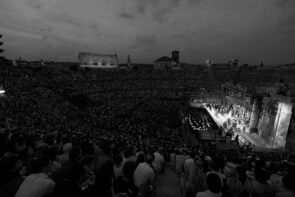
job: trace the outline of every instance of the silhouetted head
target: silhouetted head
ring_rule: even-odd
[[[124,177],[128,179],[129,180],[133,180],[133,175],[136,168],[136,163],[132,161],[127,161],[124,165],[122,170]]]
[[[206,183],[209,189],[212,193],[220,193],[222,188],[222,183],[220,177],[215,173],[209,173],[206,179]]]

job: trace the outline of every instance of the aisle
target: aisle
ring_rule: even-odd
[[[170,164],[167,164],[167,166],[165,169],[165,173],[160,175],[157,179],[155,184],[156,186],[154,193],[154,197],[180,197],[180,188],[177,179],[177,173],[171,169]]]

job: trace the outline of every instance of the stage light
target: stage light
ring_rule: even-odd
[[[2,87],[1,85],[0,87],[0,98],[5,98],[5,96],[6,98],[5,91]]]
[[[0,85],[0,96],[3,96],[5,94],[5,90],[4,90],[2,85]]]

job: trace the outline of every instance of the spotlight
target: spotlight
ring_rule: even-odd
[[[5,91],[2,87],[1,85],[0,88],[0,97],[6,96],[5,95]]]

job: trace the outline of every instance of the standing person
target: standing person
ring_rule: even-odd
[[[137,167],[140,163],[144,163],[145,161],[145,154],[142,152],[141,152],[137,155],[136,166]]]
[[[195,157],[195,153],[192,151],[190,154],[189,158],[185,160],[184,165],[185,176],[185,180],[186,196],[189,197],[194,196],[195,194],[195,185],[196,171],[196,167],[194,161]]]
[[[123,163],[123,159],[121,155],[122,154],[117,154],[119,155],[115,156],[114,161],[114,168],[113,166],[114,170],[114,175],[115,179],[121,176],[122,174]]]
[[[185,157],[183,149],[181,149],[183,148],[179,149],[179,151],[175,158],[176,162],[175,167],[176,167],[176,171],[178,174],[178,178],[180,179],[181,174],[183,166],[185,159]]]
[[[51,163],[50,158],[45,156],[42,156],[35,159],[32,164],[31,173],[28,177],[26,177],[16,193],[15,197],[43,197],[51,194],[54,188],[55,184],[53,180],[49,178],[48,174],[52,173],[51,172]]]
[[[212,170],[208,172],[207,171],[206,176],[210,173],[214,173],[218,175],[220,177],[222,184],[222,188],[224,184],[223,184],[226,179],[226,176],[221,172],[222,170],[222,166],[221,161],[216,158],[215,157],[215,161],[214,159],[210,169]]]
[[[63,154],[62,154],[58,156],[58,160],[61,164],[69,160],[69,152],[71,151],[72,147],[72,143],[66,143],[63,147]]]
[[[124,166],[122,170],[122,176],[118,177],[115,181],[114,186],[114,190],[115,194],[124,194],[128,196],[129,197],[136,197],[138,193],[138,188],[134,183],[133,177],[136,166],[136,163],[132,161],[127,161]]]
[[[223,194],[221,194],[222,187],[222,183],[219,176],[218,175],[214,173],[209,173],[206,179],[206,183],[209,189],[204,192],[198,192],[196,196],[197,197],[219,197]]]
[[[282,181],[283,177],[279,171],[279,163],[275,162],[271,162],[268,170],[270,174],[269,180],[267,182],[271,185],[274,190],[275,194],[276,193],[280,192],[284,190],[284,187]]]
[[[175,159],[176,155],[174,149],[170,154],[170,163],[172,163],[173,167],[174,170],[175,168]]]
[[[81,156],[81,149],[79,148],[74,148],[70,150],[69,155],[69,160],[63,163],[62,164],[61,170],[59,172],[57,176],[58,181],[71,178],[71,176],[75,173],[75,169],[80,165],[79,161]]]
[[[153,166],[157,175],[159,175],[161,172],[163,168],[164,164],[165,161],[163,156],[161,155],[160,150],[155,152],[154,153],[154,157]]]
[[[99,146],[101,151],[100,152],[97,156],[97,159],[95,163],[94,174],[95,172],[95,181],[93,189],[94,194],[92,195],[108,197],[112,197],[113,193],[112,190],[114,178],[114,173],[113,166],[114,162],[113,161],[109,155],[111,152],[111,148],[108,142],[106,141],[101,141]]]
[[[255,175],[252,171],[248,171],[246,172],[247,176],[247,179],[246,179],[242,189],[239,196],[244,196],[242,195],[250,196],[254,196],[252,197],[258,196],[258,197],[262,195],[263,191],[263,187],[261,183],[256,180]]]
[[[289,173],[283,177],[282,182],[283,182],[284,190],[282,192],[278,192],[276,195],[276,197],[295,197],[295,181],[294,174]]]
[[[94,156],[92,155],[86,155],[81,158],[80,165],[83,166],[85,174],[85,181],[81,184],[79,185],[82,187],[85,194],[87,193],[87,194],[91,192],[95,181],[95,176],[93,171],[94,169]]]
[[[133,177],[135,185],[139,188],[139,191],[142,196],[145,196],[152,191],[153,187],[152,185],[155,177],[155,173],[153,168],[152,167],[153,159],[154,161],[153,155],[149,154],[147,154],[146,157],[145,162],[138,164],[138,165],[134,173],[134,175]]]
[[[59,180],[56,185],[52,193],[51,197],[69,196],[72,197],[79,197],[84,196],[82,189],[80,184],[84,182],[86,177],[85,170],[82,165],[78,164],[78,165],[69,166],[71,167],[71,175],[66,178]]]
[[[224,168],[224,173],[226,177],[226,181],[225,183],[226,187],[225,188],[227,195],[234,197],[238,195],[240,192],[242,188],[242,184],[240,180],[239,179],[238,174],[236,168],[237,166],[234,164],[230,162],[227,162]]]
[[[199,192],[204,192],[207,188],[206,184],[206,180],[205,178],[206,176],[203,170],[203,162],[199,159],[198,158],[195,162],[196,173],[195,184],[194,183],[195,187],[195,191],[196,193]]]
[[[0,196],[3,197],[8,197],[15,196],[16,193],[18,189],[22,183],[24,179],[21,175],[20,172],[23,168],[22,162],[18,155],[10,155],[0,159],[0,175],[1,179],[0,188]]]

